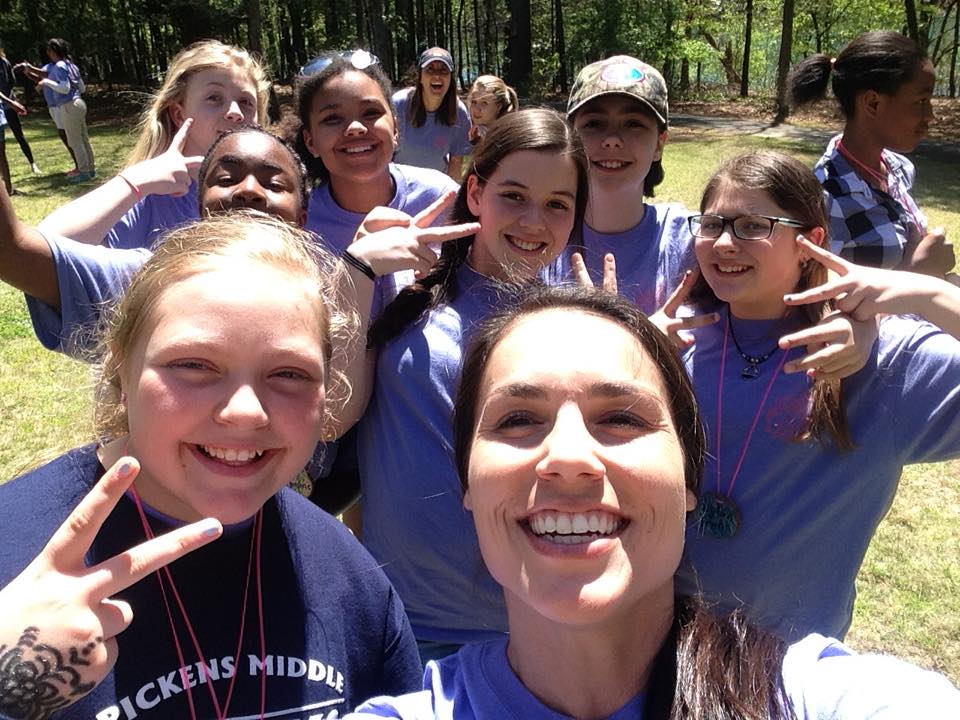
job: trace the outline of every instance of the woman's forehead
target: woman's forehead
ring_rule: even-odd
[[[628,328],[608,317],[575,308],[551,308],[524,315],[508,327],[491,353],[485,374],[489,385],[510,376],[526,375],[530,377],[582,373],[588,373],[620,379],[633,378],[647,380],[660,387],[660,373],[652,358],[637,338]]]

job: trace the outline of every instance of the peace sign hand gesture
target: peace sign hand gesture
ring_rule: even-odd
[[[649,317],[652,323],[671,339],[676,347],[683,349],[693,345],[695,341],[693,337],[685,333],[680,332],[707,326],[719,322],[720,316],[717,312],[677,317],[676,313],[686,302],[700,275],[699,268],[692,270],[686,271],[680,284],[669,296],[663,307]]]
[[[926,275],[857,265],[818,246],[799,234],[796,241],[807,257],[837,274],[821,285],[804,291],[783,296],[786,305],[801,305],[833,299],[835,308],[859,320],[871,319],[878,314],[903,314],[917,311],[915,299],[925,286],[933,284]]]
[[[203,160],[203,156],[186,156],[184,153],[193,119],[188,117],[178,130],[166,151],[155,157],[143,161],[123,170],[121,174],[127,182],[139,188],[143,196],[151,194],[181,196],[188,192],[191,182],[191,172],[199,168]]]
[[[477,222],[433,227],[432,223],[451,205],[456,196],[455,191],[449,191],[415,216],[410,216],[398,210],[384,207],[375,208],[364,218],[349,248],[350,254],[370,266],[377,276],[413,269],[418,278],[427,274],[437,262],[438,256],[433,246],[452,240],[474,234],[481,228]]]
[[[216,519],[205,519],[143,543],[90,568],[83,561],[101,527],[140,470],[138,462],[126,456],[111,467],[72,512],[29,566],[0,592],[0,714],[18,717],[46,718],[55,710],[73,703],[92,690],[109,673],[117,659],[116,636],[130,625],[134,615],[128,603],[110,598],[161,567],[221,536],[222,527]]]

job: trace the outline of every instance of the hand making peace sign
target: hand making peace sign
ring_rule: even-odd
[[[412,216],[395,209],[384,207],[374,208],[363,220],[348,250],[353,256],[370,266],[376,275],[380,276],[399,271],[413,269],[418,278],[428,273],[437,262],[438,256],[433,246],[448,241],[474,234],[480,229],[480,224],[475,222],[432,227],[432,223],[453,203],[457,193],[451,190],[445,193],[417,215]]]
[[[213,518],[193,523],[141,544],[95,566],[87,568],[84,559],[105,520],[139,472],[139,464],[132,457],[124,457],[114,464],[75,508],[40,553],[23,572],[0,591],[0,650],[4,659],[0,666],[0,711],[19,717],[47,717],[53,710],[71,704],[93,689],[110,671],[117,659],[116,636],[130,625],[134,613],[128,604],[111,597],[163,566],[220,537],[223,527]]]

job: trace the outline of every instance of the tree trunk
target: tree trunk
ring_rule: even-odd
[[[722,52],[721,62],[725,75],[727,85],[732,88],[740,86],[740,77],[736,70],[733,59],[732,44],[728,41],[726,45],[722,50],[717,40],[712,36],[710,32],[701,27],[700,34],[709,45],[719,52]]]
[[[533,70],[531,38],[531,27],[530,0],[509,0],[508,5],[510,16],[508,27],[507,48],[505,64],[505,80],[507,84],[513,86],[519,94],[525,95],[529,93]]]
[[[746,17],[744,35],[744,42],[743,59],[741,72],[740,93],[740,97],[747,97],[749,90],[750,58],[752,35],[753,11],[753,0],[747,0],[746,5]]]
[[[794,0],[784,0],[781,43],[778,63],[777,82],[777,111],[773,124],[778,124],[784,122],[789,114],[789,106],[787,98],[787,78],[791,63],[794,15],[795,9]]]
[[[921,46],[920,37],[915,1],[916,0],[904,0],[905,13],[907,24],[908,36],[916,43]]]
[[[288,8],[290,16],[290,65],[291,69],[297,69],[302,66],[306,58],[306,53],[304,33],[304,5],[302,0],[291,0],[288,4]]]
[[[474,25],[475,35],[475,45],[477,57],[477,69],[479,74],[486,72],[487,63],[483,53],[484,48],[482,38],[482,27],[480,19],[479,6],[478,0],[473,0]]]
[[[484,52],[487,71],[496,74],[500,74],[497,68],[498,62],[498,36],[496,0],[485,0],[484,16],[485,20],[484,36],[485,48]]]
[[[369,48],[371,45],[368,34],[366,31],[366,15],[363,0],[357,0],[352,4],[354,5],[355,31],[359,47]]]
[[[958,56],[958,47],[960,47],[960,2],[955,7],[953,42],[951,54],[949,84],[949,96],[954,99],[957,95],[956,75]]]
[[[416,0],[415,12],[416,20],[416,42],[420,50],[428,48],[427,41],[427,21],[424,6],[424,0]]]
[[[401,73],[405,71],[416,62],[416,28],[414,6],[412,0],[396,0],[395,6],[397,15],[400,21],[399,32],[397,42],[397,60]]]
[[[262,56],[262,17],[261,13],[260,0],[246,0],[246,10],[248,33],[247,44],[246,46],[248,50]]]
[[[456,21],[456,35],[457,41],[456,56],[458,73],[461,87],[465,85],[465,67],[469,62],[469,53],[468,48],[466,58],[464,55],[465,46],[463,28],[463,13],[465,0],[459,0]]]
[[[555,0],[554,4],[555,20],[555,40],[559,66],[558,71],[558,81],[560,88],[560,92],[565,96],[568,92],[568,86],[567,63],[564,29],[562,0]]]
[[[389,75],[394,75],[393,69],[395,66],[389,33],[387,29],[382,0],[368,0],[368,20],[370,24],[372,52],[380,58],[382,65]]]

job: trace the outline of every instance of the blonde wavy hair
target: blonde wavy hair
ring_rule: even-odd
[[[96,380],[94,422],[97,439],[103,443],[128,433],[128,422],[121,384],[121,373],[132,352],[148,327],[160,300],[170,287],[222,265],[226,261],[259,264],[280,270],[292,279],[302,279],[315,289],[319,332],[327,370],[324,421],[329,422],[329,408],[335,407],[349,396],[349,385],[343,375],[331,367],[334,337],[347,337],[357,332],[358,318],[340,299],[339,289],[345,280],[342,265],[309,234],[277,218],[253,211],[237,211],[182,226],[170,232],[151,257],[135,275],[125,294],[106,316],[100,343],[100,362]]]
[[[468,101],[475,96],[491,95],[498,105],[497,118],[509,113],[519,111],[519,101],[516,91],[499,77],[492,75],[481,75],[473,82],[468,95]]]
[[[190,78],[197,73],[208,69],[235,66],[245,71],[256,87],[258,121],[263,122],[266,117],[271,84],[262,63],[244,49],[214,40],[203,40],[189,46],[180,52],[170,63],[163,83],[142,115],[139,124],[139,137],[126,162],[126,167],[156,156],[167,149],[177,130],[168,111],[171,106],[183,100]]]

